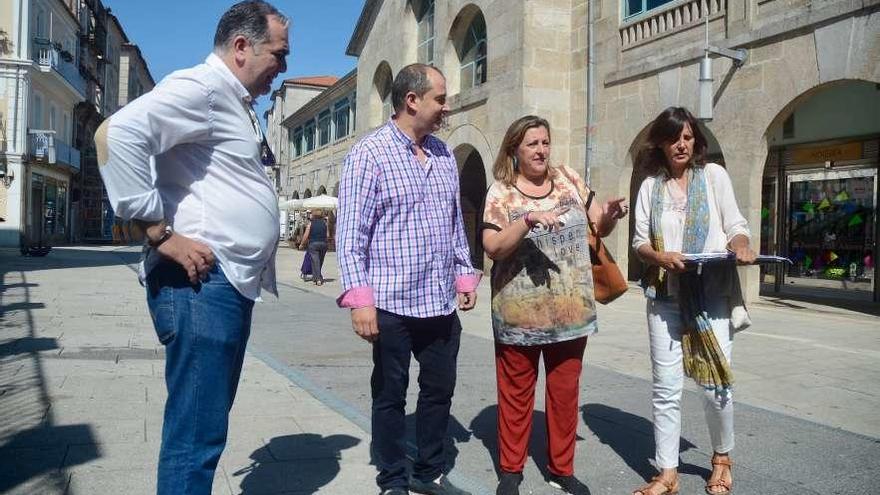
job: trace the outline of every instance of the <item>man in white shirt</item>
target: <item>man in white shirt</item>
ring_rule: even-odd
[[[288,46],[288,21],[274,6],[259,0],[249,0],[234,5],[220,19],[214,39],[214,51],[203,64],[168,75],[155,89],[127,105],[102,124],[95,136],[100,170],[116,216],[141,222],[149,242],[141,273],[155,330],[166,351],[166,385],[168,390],[158,470],[158,494],[209,494],[217,463],[225,445],[229,413],[236,391],[250,329],[253,304],[263,288],[276,295],[274,258],[279,235],[277,197],[263,166],[268,148],[252,105],[255,97],[269,92],[274,78],[285,70]]]

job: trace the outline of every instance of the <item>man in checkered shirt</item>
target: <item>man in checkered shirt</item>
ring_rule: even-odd
[[[480,275],[472,266],[460,209],[458,168],[454,156],[445,143],[431,134],[439,129],[447,112],[445,78],[438,69],[422,64],[413,64],[403,68],[393,82],[392,97],[395,113],[392,119],[356,144],[346,158],[340,185],[337,250],[344,293],[337,300],[340,307],[350,308],[354,332],[373,345],[372,404],[372,436],[379,474],[376,479],[382,495],[405,495],[410,490],[416,493],[460,495],[468,493],[454,487],[444,474],[444,442],[456,378],[456,363],[462,329],[455,308],[465,311],[474,308]],[[418,453],[410,480],[407,475],[405,449],[405,401],[411,355],[419,362],[419,396],[416,413]]]

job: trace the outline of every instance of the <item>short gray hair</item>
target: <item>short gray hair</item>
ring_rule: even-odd
[[[442,71],[435,67],[430,65],[419,63],[414,63],[404,67],[399,71],[392,84],[392,104],[396,113],[404,108],[406,95],[411,92],[420,97],[429,91],[432,87],[431,82],[428,76],[428,71],[433,70],[444,77]]]
[[[214,36],[214,51],[223,52],[229,43],[237,36],[242,36],[253,45],[269,41],[268,24],[268,17],[273,16],[286,26],[289,22],[288,18],[281,13],[276,7],[262,0],[247,0],[238,3],[229,8],[220,19]]]

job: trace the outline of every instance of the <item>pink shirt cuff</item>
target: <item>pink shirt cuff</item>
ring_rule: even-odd
[[[355,309],[370,306],[375,306],[375,302],[373,290],[370,286],[363,286],[361,287],[354,287],[346,291],[337,298],[337,305],[342,308],[346,308]]]
[[[467,293],[476,291],[483,273],[478,271],[473,274],[463,275],[456,276],[456,291],[459,293]]]

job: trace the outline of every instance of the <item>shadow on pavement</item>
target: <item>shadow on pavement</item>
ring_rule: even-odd
[[[308,494],[315,493],[336,478],[341,468],[340,464],[342,451],[358,445],[361,440],[348,435],[331,435],[325,437],[319,434],[303,433],[272,438],[268,444],[253,452],[249,457],[254,461],[249,466],[233,473],[233,477],[244,476],[240,485],[243,495],[262,493],[279,493],[296,486],[296,493]]]
[[[63,249],[55,250],[46,257],[34,258],[20,256],[17,250],[2,249],[0,253],[0,363],[0,475],[0,494],[16,490],[26,493],[71,493],[65,467],[84,463],[102,457],[92,426],[87,424],[56,425],[43,364],[46,353],[59,348],[56,339],[41,337],[36,327],[34,311],[47,308],[43,301],[34,301],[32,293],[40,285],[28,281],[28,272],[77,267],[97,266],[127,263],[127,258],[109,255],[100,252]],[[70,446],[78,446],[76,459],[70,458]]]
[[[653,425],[649,420],[614,407],[594,403],[584,405],[581,409],[584,422],[603,444],[607,445],[635,472],[647,481],[658,472],[650,462],[655,456],[655,445],[653,439]],[[710,473],[707,469],[682,463],[679,466],[679,473],[708,477]],[[697,446],[682,437],[680,445],[680,452],[684,452]]]
[[[780,307],[797,310],[805,310],[832,313],[836,312],[820,306],[830,306],[867,315],[880,316],[880,304],[871,301],[871,293],[858,293],[854,291],[848,291],[841,289],[832,289],[801,287],[783,287],[780,292],[775,292],[772,285],[763,284],[760,289],[761,298],[760,303],[764,306],[771,308]]]
[[[443,469],[445,473],[451,472],[455,466],[459,451],[457,444],[469,442],[472,436],[472,432],[465,427],[454,415],[450,415],[449,423],[446,435],[444,441],[445,465]],[[417,456],[416,429],[416,417],[415,413],[409,413],[405,419],[405,425],[406,437],[405,437],[407,457],[411,462],[415,460]],[[373,445],[371,439],[370,450],[370,464],[377,465]],[[408,473],[412,473],[412,466],[410,464]]]
[[[498,448],[497,405],[493,405],[483,409],[471,422],[471,429],[475,438],[479,439],[492,459],[492,463],[497,475],[500,475],[500,456]],[[550,475],[548,468],[549,459],[548,454],[548,444],[545,411],[535,410],[532,416],[532,424],[529,441],[528,454],[541,474],[546,480]],[[584,440],[582,436],[577,436],[576,441]]]

